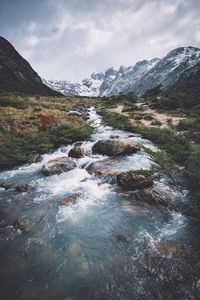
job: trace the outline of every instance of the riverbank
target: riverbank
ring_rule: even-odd
[[[174,169],[184,175],[187,179],[187,181],[192,191],[199,191],[200,181],[200,151],[197,143],[192,140],[193,135],[190,136],[188,132],[182,130],[187,124],[188,116],[183,114],[183,112],[179,112],[179,116],[177,111],[171,112],[161,113],[158,111],[157,113],[155,109],[151,109],[152,115],[149,114],[149,106],[145,105],[136,105],[134,107],[122,106],[117,106],[113,108],[102,107],[100,111],[103,117],[103,121],[107,124],[119,129],[127,130],[131,132],[140,134],[145,138],[149,139],[157,145],[164,151],[163,154],[155,158],[162,166],[170,172]],[[161,116],[165,120],[163,125],[160,120],[158,123],[153,116]],[[187,129],[193,130],[189,125],[189,123]],[[167,119],[171,121],[166,122]]]
[[[86,121],[86,109],[88,104],[94,102],[90,99],[85,99],[65,97],[30,97],[10,95],[0,95],[0,156],[1,160],[0,165],[0,169],[8,169],[28,162],[39,156],[41,154],[47,153],[63,145],[67,145],[79,140],[85,140],[92,134],[92,128]],[[78,109],[77,114],[69,113],[77,107]]]
[[[88,141],[72,144],[65,147],[60,147],[57,151],[43,155],[41,162],[29,164],[12,170],[0,173],[0,181],[11,185],[0,189],[1,206],[0,241],[1,250],[0,291],[5,299],[45,299],[100,300],[104,299],[119,300],[171,298],[182,299],[194,298],[199,296],[199,245],[197,219],[180,213],[185,203],[189,202],[188,193],[179,183],[175,185],[171,178],[155,169],[153,161],[147,149],[159,154],[159,149],[151,142],[131,132],[114,129],[102,123],[102,119],[93,108],[89,108],[88,121],[95,130]],[[82,149],[79,158],[71,157],[74,148]],[[52,167],[57,164],[57,169]]]

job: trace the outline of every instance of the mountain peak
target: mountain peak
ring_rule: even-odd
[[[58,90],[64,92],[65,95],[74,94],[72,95],[93,96],[107,96],[116,95],[122,93],[133,92],[137,95],[142,95],[146,90],[154,87],[157,85],[162,85],[164,89],[171,86],[183,76],[185,72],[189,73],[192,68],[200,63],[200,49],[192,46],[182,47],[174,49],[161,59],[155,58],[148,60],[145,59],[137,62],[136,64],[128,67],[122,66],[117,70],[112,67],[107,69],[104,73],[94,73],[88,78],[79,83],[67,85],[66,89],[63,89],[63,85],[61,83],[62,89],[59,89],[59,84],[57,84]]]

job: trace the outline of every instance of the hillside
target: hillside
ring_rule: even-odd
[[[54,91],[42,83],[42,81],[38,74],[34,71],[30,65],[16,50],[4,37],[0,37],[0,92],[22,93],[32,95],[59,95],[59,93]]]

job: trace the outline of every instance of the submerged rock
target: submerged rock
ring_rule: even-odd
[[[8,225],[8,216],[3,210],[0,204],[0,228],[5,227]]]
[[[161,255],[166,256],[170,256],[176,258],[182,258],[186,256],[187,254],[186,250],[184,248],[181,244],[174,241],[165,240],[161,240],[159,241],[155,241],[154,244],[155,250],[157,250]]]
[[[115,232],[115,236],[118,241],[124,243],[124,244],[128,244],[129,243],[129,239],[128,238],[124,233],[120,232]]]
[[[20,229],[25,232],[29,232],[32,228],[34,224],[29,219],[23,218],[19,218],[15,221],[14,226]]]
[[[92,148],[92,152],[95,154],[100,154],[104,155],[113,156],[126,155],[135,153],[140,150],[138,143],[128,139],[109,139],[107,140],[100,140],[96,143],[94,144]]]
[[[84,149],[82,147],[76,146],[70,150],[68,154],[69,157],[76,158],[80,158],[84,157]]]
[[[75,162],[73,162],[70,158],[66,157],[59,157],[59,158],[51,160],[44,165],[42,169],[43,174],[47,176],[56,175],[56,174],[58,175],[62,173],[62,172],[66,172],[71,170],[75,168],[76,166]]]
[[[75,193],[74,193],[69,196],[62,199],[58,201],[58,204],[61,206],[69,205],[70,203],[74,204],[76,202],[77,198],[79,198],[81,195],[81,193],[79,192]]]
[[[27,192],[33,187],[31,185],[27,184],[23,185],[20,185],[15,188],[16,191],[22,193]]]
[[[12,188],[13,188],[14,184],[13,183],[5,182],[6,183],[2,183],[1,182],[0,187],[6,189],[4,190],[8,190]]]
[[[139,174],[135,173],[130,171],[131,172],[123,172],[117,175],[117,182],[119,186],[126,190],[130,190],[141,189],[149,188],[153,186],[153,181],[151,177],[147,175]]]

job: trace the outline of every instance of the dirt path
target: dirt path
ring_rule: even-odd
[[[133,124],[146,127],[153,127],[168,128],[171,126],[175,126],[184,118],[180,117],[174,116],[170,114],[161,113],[151,108],[146,104],[140,103],[136,104],[142,110],[137,112],[141,113],[144,117],[140,120],[136,120],[130,117],[130,112],[123,112],[123,110],[124,106],[122,105],[118,106],[116,109],[112,109],[112,111],[116,112],[125,116],[128,116]],[[151,118],[152,119],[148,120],[144,116],[147,115],[151,117]],[[160,122],[160,126],[159,124],[158,122]],[[156,124],[157,121],[157,126]]]

